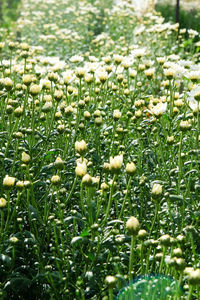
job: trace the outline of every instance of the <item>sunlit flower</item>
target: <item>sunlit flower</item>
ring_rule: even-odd
[[[3,186],[7,188],[10,188],[14,186],[16,178],[15,180],[15,178],[8,175],[7,174],[3,180]]]
[[[85,162],[86,161],[81,162],[83,163],[77,162],[77,165],[75,169],[75,172],[78,177],[84,177],[82,176],[86,175],[87,171],[87,166]]]
[[[115,158],[111,157],[110,158],[110,170],[113,172],[117,172],[121,169],[123,162],[123,156],[122,154],[120,155],[113,157]]]
[[[0,198],[0,209],[6,207],[7,203],[6,199],[4,198]]]
[[[85,141],[83,140],[79,141],[81,142],[77,141],[75,143],[75,148],[76,152],[80,153],[78,154],[83,154],[87,149],[87,145]]]

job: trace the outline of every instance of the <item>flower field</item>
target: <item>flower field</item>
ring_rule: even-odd
[[[164,23],[163,18],[154,12],[138,15],[130,1],[96,0],[22,0],[19,9],[19,16],[14,27],[9,33],[7,29],[0,29],[0,173],[0,299],[6,300],[73,299],[111,300],[116,299],[200,299],[200,81],[200,37],[197,31],[180,29],[178,24]]]

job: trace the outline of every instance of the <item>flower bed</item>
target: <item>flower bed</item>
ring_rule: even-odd
[[[188,30],[188,40],[184,38],[185,30],[178,31],[178,24],[164,23],[162,16],[150,13],[140,17],[134,11],[134,7],[127,1],[118,2],[106,1],[23,0],[21,8],[21,13],[16,25],[16,30],[1,43],[0,114],[0,167],[1,172],[0,191],[0,242],[0,290],[2,299],[112,299],[132,296],[147,299],[152,295],[157,299],[166,299],[170,296],[179,299],[199,298],[200,267],[199,262],[199,166],[200,121],[199,112],[200,90],[199,53],[200,45],[198,31]]]

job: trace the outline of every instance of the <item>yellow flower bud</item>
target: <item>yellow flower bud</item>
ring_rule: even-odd
[[[119,120],[121,116],[121,112],[117,109],[118,110],[114,110],[113,115],[114,120]]]
[[[91,186],[92,184],[92,178],[89,174],[85,174],[87,175],[84,175],[82,179],[82,183],[87,186]]]
[[[13,177],[8,176],[10,175],[6,175],[3,181],[3,186],[6,188],[10,188],[14,186],[15,182],[15,178]]]
[[[126,223],[126,228],[128,231],[130,235],[137,235],[139,230],[140,226],[138,219],[132,216],[133,217],[130,217]]]
[[[51,178],[51,183],[54,185],[58,185],[60,182],[60,176],[56,175],[53,175]]]
[[[7,204],[7,202],[5,198],[0,198],[0,209],[5,207]]]
[[[193,285],[200,284],[200,269],[195,269],[197,270],[191,270],[188,275],[188,279],[189,283]]]
[[[162,185],[156,183],[156,184],[153,185],[151,193],[153,199],[159,199],[162,194]]]
[[[59,157],[57,157],[55,162],[54,163],[55,167],[59,169],[62,169],[64,166],[64,161]]]
[[[22,162],[26,164],[28,164],[29,163],[31,158],[30,155],[26,154],[28,153],[23,152],[22,155]]]
[[[33,84],[30,88],[30,94],[34,96],[40,93],[41,89],[39,85],[34,84],[34,86]]]
[[[87,167],[85,162],[81,163],[79,163],[78,161],[77,166],[75,170],[76,175],[79,177],[84,177],[82,176],[86,175],[87,171]]]
[[[18,238],[16,237],[12,237],[8,240],[10,240],[10,242],[14,244],[18,242]]]
[[[117,156],[113,157],[115,158],[111,157],[110,158],[110,170],[115,173],[119,172],[122,166],[123,162],[123,155],[119,155]]]
[[[27,86],[29,86],[32,82],[32,76],[28,74],[26,75],[24,75],[23,78],[23,83]]]
[[[132,161],[131,163],[127,163],[126,168],[126,170],[127,174],[131,175],[135,174],[136,170],[136,166]]]
[[[116,277],[108,275],[107,277],[106,275],[105,282],[108,286],[108,287],[113,288],[115,285],[117,280]]]
[[[76,141],[75,144],[75,148],[76,152],[80,153],[78,154],[82,154],[87,150],[87,146],[85,141],[83,140],[79,141],[81,142]]]

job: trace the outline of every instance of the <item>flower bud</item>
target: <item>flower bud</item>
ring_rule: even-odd
[[[127,163],[126,168],[126,170],[127,174],[132,175],[134,175],[136,171],[136,166],[132,161],[131,163]]]
[[[13,110],[13,107],[11,105],[7,105],[6,108],[6,113],[8,114],[12,114]]]
[[[106,162],[104,162],[103,168],[105,172],[109,172],[110,170],[110,164]]]
[[[138,238],[141,240],[144,240],[145,239],[147,235],[147,231],[143,229],[139,230],[138,234]]]
[[[88,174],[87,174],[83,176],[82,181],[83,185],[87,186],[89,186],[87,187],[92,186],[92,177]]]
[[[122,166],[123,162],[123,155],[119,155],[117,156],[113,157],[115,158],[111,157],[110,158],[110,168],[111,172],[116,173],[118,173],[120,170]]]
[[[79,177],[84,177],[82,176],[86,175],[87,171],[87,167],[85,162],[83,162],[81,163],[77,162],[77,166],[75,170],[76,175]]]
[[[18,190],[22,190],[24,187],[24,181],[17,181],[16,186],[16,187]]]
[[[14,110],[14,114],[17,118],[18,117],[22,116],[23,112],[23,107],[19,107]]]
[[[174,143],[174,136],[168,136],[167,139],[167,144],[171,145],[172,144]]]
[[[183,254],[181,249],[179,248],[175,248],[177,249],[173,249],[172,255],[177,257],[181,257],[182,255]]]
[[[191,285],[195,285],[200,284],[200,269],[195,269],[197,270],[191,270],[188,275],[188,280]]]
[[[184,259],[182,258],[176,258],[175,256],[175,268],[178,270],[183,270],[185,267],[186,263]]]
[[[51,178],[51,183],[54,185],[58,185],[60,182],[60,176],[56,175],[53,175]]]
[[[162,194],[162,185],[158,184],[154,184],[152,188],[151,195],[154,200],[156,200],[160,198]]]
[[[138,219],[132,216],[133,217],[130,217],[126,223],[126,229],[127,229],[129,234],[135,236],[138,234],[139,229],[140,225]]]
[[[56,90],[54,93],[54,97],[55,101],[59,102],[62,98],[63,96],[63,91],[61,90]]]
[[[8,240],[13,244],[14,244],[18,242],[18,238],[16,237],[12,237]]]
[[[122,114],[121,113],[118,109],[116,110],[114,110],[113,115],[113,117],[115,121],[120,119]]]
[[[13,85],[13,81],[8,77],[6,77],[5,79],[4,77],[3,84],[4,86],[7,91],[10,91],[12,89]]]
[[[6,199],[4,198],[0,198],[0,209],[6,207],[7,203]]]
[[[30,94],[33,96],[35,96],[40,93],[41,89],[39,85],[34,84],[34,86],[33,84],[30,88]]]
[[[191,124],[187,121],[181,121],[179,126],[181,131],[186,131],[190,129],[191,128]]]
[[[3,181],[3,185],[4,187],[9,189],[10,188],[14,186],[15,182],[15,178],[13,177],[8,176],[10,175],[6,175]]]
[[[29,163],[31,158],[30,155],[26,154],[28,153],[23,152],[22,155],[22,159],[21,159],[23,163],[28,164]]]
[[[104,181],[101,185],[101,189],[104,191],[109,189],[109,187]]]
[[[161,244],[163,246],[170,246],[171,239],[170,235],[166,234],[162,236],[159,238],[160,245]]]
[[[75,143],[75,147],[76,153],[77,151],[80,155],[85,154],[83,153],[87,150],[87,146],[85,141],[83,140],[79,141],[81,142],[76,141]]]
[[[108,275],[107,277],[106,275],[105,282],[108,286],[110,288],[114,288],[116,284],[117,279],[116,278],[116,277]]]
[[[175,70],[171,68],[167,69],[166,70],[165,68],[164,73],[167,78],[167,79],[171,80],[174,76],[175,74]]]
[[[54,163],[55,167],[58,169],[63,169],[64,165],[64,161],[59,157],[57,157],[55,162]]]
[[[32,82],[32,76],[28,74],[26,75],[24,75],[23,78],[23,83],[27,86],[29,86]]]

